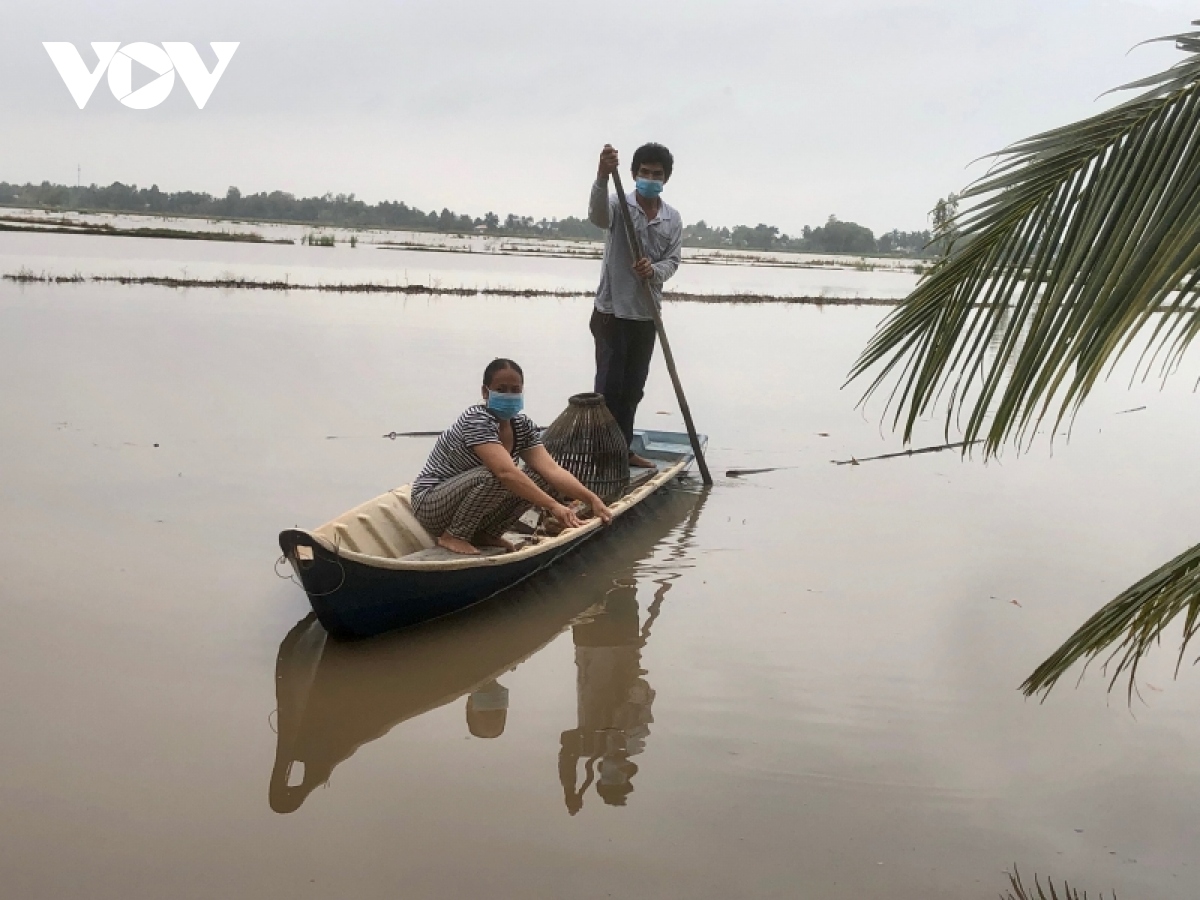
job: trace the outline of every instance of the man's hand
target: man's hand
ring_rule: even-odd
[[[651,262],[648,258],[642,257],[636,262],[632,268],[637,277],[644,281],[650,280],[654,274]]]
[[[572,509],[562,504],[558,504],[549,510],[551,514],[561,525],[564,529],[582,527],[583,523]]]
[[[600,155],[598,171],[598,178],[605,181],[613,172],[617,171],[619,163],[617,150],[607,143],[603,149]]]

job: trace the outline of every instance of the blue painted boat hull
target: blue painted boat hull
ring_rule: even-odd
[[[321,624],[331,635],[344,639],[364,638],[449,615],[469,607],[525,580],[570,552],[599,531],[590,531],[543,554],[510,563],[449,570],[407,571],[372,567],[337,555],[325,549],[302,530],[288,530],[280,533],[280,548],[292,562]],[[296,564],[296,547],[310,547],[314,559]],[[620,519],[611,528],[620,527]]]

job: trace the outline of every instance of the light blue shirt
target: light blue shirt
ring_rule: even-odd
[[[607,178],[593,183],[589,205],[589,221],[607,232],[600,283],[595,297],[595,309],[621,318],[646,321],[654,319],[654,312],[632,268],[633,262],[626,237],[624,219],[619,208],[617,195],[608,193]],[[625,197],[635,230],[652,265],[653,275],[648,284],[655,306],[661,307],[663,284],[676,272],[681,261],[683,227],[679,212],[661,200],[657,215],[649,220],[637,202],[635,192],[630,192]]]

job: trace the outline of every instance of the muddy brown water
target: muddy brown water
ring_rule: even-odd
[[[0,283],[0,545],[4,622],[0,632],[0,822],[4,895],[16,898],[625,897],[995,898],[1012,863],[1089,889],[1149,900],[1198,896],[1200,674],[1188,665],[1174,682],[1170,647],[1151,658],[1141,679],[1144,706],[1107,698],[1098,674],[1060,686],[1042,706],[1015,691],[1032,667],[1103,601],[1198,538],[1195,365],[1159,389],[1106,384],[1078,418],[1073,437],[986,465],[944,453],[837,467],[829,461],[895,452],[901,444],[839,384],[881,310],[672,305],[667,319],[698,424],[711,435],[712,469],[789,467],[673,492],[551,574],[456,620],[354,646],[329,644],[311,625],[303,592],[273,573],[280,528],[314,525],[413,475],[431,446],[426,438],[382,440],[383,433],[441,428],[474,399],[480,369],[496,353],[524,363],[530,414],[545,424],[590,380],[587,301],[347,296]],[[640,423],[679,429],[666,372],[654,368]],[[942,439],[931,423],[917,443]]]

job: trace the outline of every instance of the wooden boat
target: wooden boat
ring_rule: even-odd
[[[408,485],[389,491],[343,514],[312,531],[291,529],[280,532],[280,547],[304,587],[316,616],[330,634],[340,638],[363,638],[452,614],[501,592],[534,575],[594,537],[617,526],[622,516],[686,470],[694,458],[686,433],[636,431],[632,449],[655,463],[655,469],[635,469],[627,493],[610,505],[615,520],[607,528],[597,519],[554,536],[505,535],[520,547],[514,552],[486,550],[478,556],[457,554],[439,547],[412,514]]]
[[[668,488],[623,514],[621,539],[597,541],[505,595],[452,617],[384,636],[370,643],[333,641],[312,614],[295,625],[279,646],[275,672],[277,705],[276,753],[270,779],[270,808],[279,813],[293,813],[314,789],[328,782],[333,770],[361,747],[384,736],[403,723],[465,697],[520,665],[570,627],[603,616],[616,578],[628,579],[638,563],[666,547],[666,558],[687,559],[691,546],[691,533],[705,498],[700,492]]]

